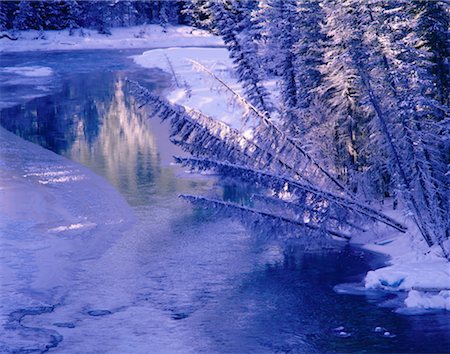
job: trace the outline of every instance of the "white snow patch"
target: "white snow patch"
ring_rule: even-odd
[[[435,290],[450,289],[450,266],[448,262],[444,260],[440,261],[420,262],[401,263],[371,271],[366,275],[365,282],[366,288],[380,288],[388,290],[430,289]]]
[[[231,94],[227,92],[207,74],[194,68],[194,62],[198,62],[222,80],[232,89],[242,95],[242,88],[237,79],[232,62],[226,48],[184,47],[174,47],[170,48],[154,49],[132,57],[137,64],[147,68],[158,68],[172,75],[175,89],[168,93],[167,99],[172,103],[181,105],[188,109],[195,109],[215,119],[223,122],[237,129],[243,130],[242,118],[245,112],[243,108],[232,99]],[[276,80],[268,80],[265,85],[269,91],[274,91],[276,84]],[[252,136],[252,129],[246,126],[243,134],[248,137]]]
[[[439,309],[450,310],[450,290],[443,290],[436,294],[431,294],[422,292],[415,290],[411,290],[405,300],[405,305],[411,308],[434,309]]]
[[[66,231],[75,230],[91,227],[95,226],[97,224],[88,222],[89,223],[75,223],[73,224],[60,226],[52,228],[49,229],[49,232],[58,233]]]
[[[28,77],[45,77],[53,75],[53,71],[52,69],[48,67],[34,66],[22,66],[20,67],[5,67],[1,69],[2,71],[7,73],[11,73]]]
[[[173,48],[157,49],[146,51],[141,55],[133,56],[134,61],[139,65],[148,68],[158,68],[172,75],[174,83],[175,89],[169,93],[167,97],[170,102],[182,105],[187,108],[196,109],[216,119],[224,122],[238,128],[240,120],[243,114],[241,107],[231,104],[231,100],[221,91],[212,86],[215,85],[205,73],[199,72],[193,68],[192,60],[198,62],[209,69],[216,75],[222,79],[231,87],[238,92],[242,90],[235,77],[232,63],[228,56],[228,51],[224,48],[178,47]]]
[[[380,226],[373,227],[366,235],[359,235],[352,242],[362,243],[364,248],[390,256],[390,265],[368,272],[365,278],[365,289],[381,289],[391,291],[408,291],[409,295],[404,302],[405,306],[431,309],[449,309],[442,305],[442,296],[435,293],[450,291],[450,264],[443,256],[438,247],[429,248],[421,236],[415,225],[410,218],[401,213],[407,208],[401,206],[396,210],[392,210],[388,200],[383,211],[390,216],[406,225],[408,229],[406,234],[396,232]]]

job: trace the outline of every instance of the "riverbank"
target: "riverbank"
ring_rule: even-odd
[[[0,318],[0,325],[3,331],[0,343],[0,352],[11,352],[11,348],[34,346],[35,351],[44,351],[47,345],[51,346],[56,345],[60,339],[56,332],[49,329],[38,329],[34,331],[22,325],[21,318],[53,311],[56,304],[60,303],[66,294],[61,290],[66,287],[70,288],[71,281],[76,278],[82,261],[101,257],[122,232],[130,228],[134,222],[134,213],[120,194],[106,181],[88,169],[37,145],[26,141],[0,127],[0,257],[2,265],[0,275],[0,301],[1,305]],[[50,343],[44,339],[42,345],[36,345],[35,332],[51,338]],[[77,260],[71,264],[68,259]]]
[[[71,36],[69,30],[51,31],[46,31],[40,32],[35,30],[21,31],[15,35],[16,40],[10,40],[6,38],[0,39],[0,52],[51,51],[81,50],[104,49],[126,49],[151,48],[181,46],[219,46],[223,45],[221,38],[213,35],[206,31],[187,26],[170,26],[165,29],[158,25],[142,25],[138,26],[111,29],[111,35],[99,34],[96,30],[84,29],[76,29]]]

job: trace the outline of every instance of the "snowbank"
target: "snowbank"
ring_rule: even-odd
[[[141,55],[133,56],[134,61],[141,66],[148,68],[159,68],[173,76],[174,86],[174,90],[168,93],[167,97],[170,102],[199,110],[212,117],[234,126],[238,126],[243,113],[241,107],[233,106],[225,96],[223,92],[213,88],[215,84],[204,73],[194,70],[192,61],[197,61],[212,71],[226,82],[234,89],[239,91],[240,87],[234,75],[232,63],[225,48],[208,48],[194,47],[186,48],[174,47],[176,48],[157,49],[146,51]]]
[[[435,309],[450,310],[450,266],[449,262],[432,254],[428,254],[419,261],[406,261],[404,256],[403,259],[392,258],[392,265],[368,272],[365,278],[365,287],[369,289],[382,289],[390,291],[405,291],[409,293],[404,301],[405,307],[420,309]],[[414,258],[414,253],[405,253],[412,258]]]
[[[39,38],[39,32],[33,30],[20,32],[18,41],[12,41],[5,38],[0,40],[0,52],[42,51],[65,50],[102,49],[152,48],[158,47],[181,46],[185,45],[194,46],[219,46],[223,44],[220,38],[205,31],[186,26],[174,26],[168,27],[166,31],[160,26],[156,25],[143,25],[134,27],[118,28],[111,29],[111,35],[103,35],[94,30],[83,29],[74,31],[74,35],[69,36],[69,30],[53,31],[44,31],[44,36]]]
[[[128,227],[134,218],[131,209],[123,198],[109,183],[86,168],[38,146],[23,140],[11,133],[0,127],[0,194],[1,198],[0,209],[0,229],[3,236],[12,233],[19,224],[26,224],[29,230],[34,230],[40,234],[69,232],[72,236],[76,232],[82,234],[88,229],[94,227],[99,231],[110,231],[116,228]]]
[[[31,311],[42,309],[55,309],[48,304],[59,303],[66,296],[65,289],[71,287],[79,271],[80,262],[87,259],[97,259],[110,248],[111,243],[134,223],[134,213],[123,198],[109,183],[86,168],[39,146],[23,140],[0,127],[0,247],[1,251],[0,292],[0,325],[2,329],[11,324],[11,313],[25,313],[31,306]],[[24,329],[26,337],[21,330],[4,332],[0,341],[0,352],[4,352],[6,343],[29,343],[36,338]],[[44,333],[42,328],[35,332]]]
[[[409,292],[404,302],[405,306],[412,309],[450,309],[450,298],[447,293],[450,289],[450,264],[442,255],[438,247],[430,249],[422,238],[414,223],[408,218],[402,215],[401,208],[395,211],[385,205],[386,213],[398,220],[402,221],[408,228],[408,232],[404,234],[384,229],[376,228],[372,229],[364,243],[363,248],[388,255],[390,259],[388,266],[367,272],[364,282],[366,289],[379,289],[390,291]]]
[[[450,290],[445,290],[441,291],[437,294],[428,294],[414,290],[411,290],[405,300],[406,306],[412,308],[435,309],[439,309],[450,310]]]
[[[365,281],[366,288],[380,288],[388,290],[407,290],[418,289],[439,291],[445,289],[450,290],[450,264],[444,260],[431,260],[428,262],[409,262],[396,264],[368,272]]]

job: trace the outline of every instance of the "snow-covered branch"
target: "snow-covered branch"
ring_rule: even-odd
[[[259,210],[234,203],[230,202],[198,196],[188,195],[180,195],[181,198],[187,200],[195,205],[209,209],[211,208],[215,209],[222,215],[236,216],[236,212],[244,220],[248,220],[249,215],[256,218],[253,222],[269,221],[276,228],[283,224],[287,224],[295,227],[291,231],[295,232],[296,228],[305,228],[315,232],[315,233],[326,234],[347,240],[351,238],[349,235],[334,230],[326,229],[311,223],[302,222],[297,220],[290,219],[286,217]]]

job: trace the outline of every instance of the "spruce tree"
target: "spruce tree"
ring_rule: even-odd
[[[29,1],[24,0],[20,1],[19,5],[14,17],[13,26],[14,30],[20,30],[35,29],[34,16],[34,10],[31,5]]]
[[[218,31],[228,48],[230,57],[235,65],[239,80],[243,87],[245,95],[252,104],[260,110],[264,112],[268,112],[273,111],[273,105],[271,102],[269,94],[263,84],[264,73],[261,67],[261,63],[257,53],[257,45],[253,40],[249,40],[249,36],[241,35],[237,29],[242,28],[242,24],[239,20],[239,15],[231,4],[219,1],[212,4],[212,11],[214,15],[214,23]]]

